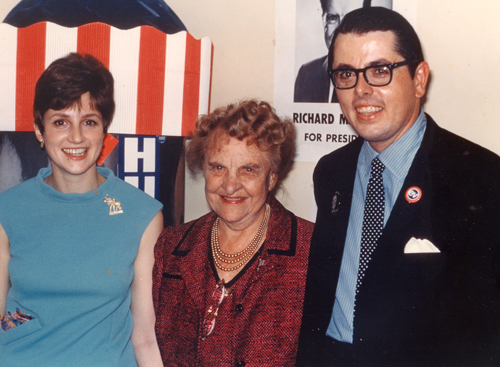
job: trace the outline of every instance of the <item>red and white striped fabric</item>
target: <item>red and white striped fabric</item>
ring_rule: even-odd
[[[88,53],[95,56],[109,68],[115,80],[115,100],[117,109],[109,133],[186,136],[194,129],[195,120],[199,114],[207,114],[209,109],[213,45],[207,37],[197,40],[185,31],[169,35],[149,26],[143,26],[128,30],[121,30],[102,23],[92,23],[76,28],[68,28],[44,21],[25,28],[17,28],[4,23],[0,24],[0,98],[0,131],[32,131],[34,87],[39,76],[52,61],[71,52]]]

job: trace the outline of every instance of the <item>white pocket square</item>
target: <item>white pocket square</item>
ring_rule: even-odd
[[[429,241],[425,239],[417,239],[413,237],[408,241],[404,249],[404,253],[440,253],[441,251],[434,245]]]

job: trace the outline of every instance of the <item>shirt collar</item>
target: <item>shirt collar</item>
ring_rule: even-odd
[[[371,161],[378,156],[381,161],[390,172],[399,180],[404,181],[405,178],[413,161],[416,152],[420,146],[424,135],[427,123],[426,116],[421,108],[419,115],[413,124],[404,135],[380,153],[375,151],[365,139],[358,160],[358,165],[363,170],[370,171]]]

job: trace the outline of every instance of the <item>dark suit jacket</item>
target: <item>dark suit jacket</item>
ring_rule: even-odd
[[[328,99],[330,86],[330,78],[327,71],[328,69],[328,56],[324,56],[302,65],[296,78],[294,90],[294,102],[330,102]],[[338,102],[335,91],[331,102],[337,102]]]
[[[331,317],[346,235],[358,156],[363,142],[360,138],[320,159],[314,173],[314,186],[318,211],[312,242],[297,366],[357,365],[363,366],[500,366],[500,294],[499,290],[500,218],[500,158],[491,152],[441,128],[427,115],[428,122],[423,141],[415,157],[368,268],[356,300],[354,323],[354,341],[352,345],[335,341],[325,335]],[[404,247],[411,237],[430,240],[442,252],[426,254],[404,254]],[[410,204],[405,198],[406,190],[417,185],[422,191],[422,200]],[[350,362],[332,362],[345,355],[350,358]],[[338,203],[332,205],[334,195]]]
[[[153,297],[155,306],[157,339],[165,366],[215,366],[220,367],[245,366],[294,366],[301,320],[310,242],[313,229],[313,223],[297,217],[282,206],[275,198],[271,197],[268,201],[272,207],[267,234],[260,255],[243,271],[231,287],[230,295],[224,299],[219,309],[213,333],[201,341],[202,322],[216,284],[214,272],[209,259],[210,232],[217,215],[212,212],[195,221],[178,226],[166,228],[158,240],[155,250],[155,265],[153,273]]]

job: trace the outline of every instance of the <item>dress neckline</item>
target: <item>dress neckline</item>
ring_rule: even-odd
[[[105,177],[106,179],[97,189],[88,191],[87,193],[68,193],[66,194],[58,191],[51,186],[45,183],[44,179],[52,173],[52,167],[46,167],[39,170],[39,172],[35,179],[37,186],[42,193],[54,200],[64,202],[89,202],[97,200],[102,200],[115,184],[117,178],[110,169],[103,167],[97,167],[98,173]]]

